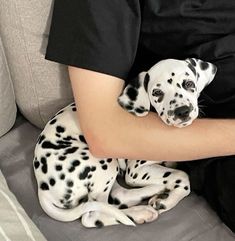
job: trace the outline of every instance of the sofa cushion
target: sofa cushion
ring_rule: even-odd
[[[32,221],[27,215],[17,200],[14,195],[9,189],[3,175],[0,170],[0,208],[1,212],[0,213],[0,240],[21,240],[28,241],[33,240],[42,241],[46,241],[42,234],[36,226]]]
[[[142,225],[137,225],[137,227],[132,227],[121,225],[107,227],[100,229],[87,229],[82,226],[79,220],[67,223],[59,222],[47,216],[41,208],[38,201],[36,183],[33,171],[33,155],[36,141],[40,131],[22,118],[18,118],[13,130],[8,133],[0,139],[0,168],[5,176],[10,189],[14,192],[17,198],[28,214],[40,229],[48,241],[76,241],[80,240],[93,241],[118,241],[122,240],[131,241],[151,241],[155,240],[164,241],[209,241],[213,240],[218,241],[235,241],[235,236],[221,221],[208,205],[204,199],[192,193],[181,201],[178,205],[171,210],[163,214],[154,222]]]
[[[15,101],[14,91],[12,85],[11,78],[7,64],[7,63],[2,43],[1,34],[0,36],[0,119],[1,117],[0,124],[0,137],[6,133],[13,125],[15,123],[16,113],[17,111]]]
[[[65,106],[73,100],[72,92],[68,74],[67,67],[44,59],[47,44],[53,4],[52,0],[43,1],[31,0],[15,0],[13,1],[1,1],[0,16],[0,26],[2,39],[12,79],[15,92],[16,100],[18,106],[23,115],[35,125],[42,128],[51,116],[60,109]]]

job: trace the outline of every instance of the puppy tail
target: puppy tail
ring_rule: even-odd
[[[99,211],[110,215],[111,216],[115,217],[121,223],[130,226],[136,226],[122,211],[113,206],[109,204],[95,201],[90,201],[83,203],[82,203],[77,206],[70,209],[61,208],[54,204],[52,200],[51,201],[51,196],[46,194],[47,193],[40,193],[39,197],[39,201],[44,211],[51,217],[59,221],[68,222],[73,221],[78,219],[84,214],[88,212],[95,211]]]

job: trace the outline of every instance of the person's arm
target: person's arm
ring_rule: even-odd
[[[124,84],[124,80],[112,76],[84,69],[69,66],[68,68],[76,104],[78,108],[78,117],[81,128],[92,154],[97,157],[106,157],[136,159],[154,160],[175,161],[192,160],[215,156],[231,155],[235,153],[235,120],[209,119],[198,119],[194,121],[192,125],[184,128],[169,127],[160,120],[156,113],[151,112],[145,117],[136,117],[126,111],[119,106],[117,99],[121,92]]]

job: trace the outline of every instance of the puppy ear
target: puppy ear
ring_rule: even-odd
[[[198,94],[213,80],[217,71],[217,67],[214,64],[200,60],[201,59],[192,58],[188,58],[185,60],[188,64],[189,69],[192,71],[195,76],[197,80],[197,90]]]
[[[141,72],[137,77],[131,80],[129,84],[125,87],[121,95],[119,96],[118,101],[121,106],[129,112],[138,116],[143,116],[147,115],[150,109],[150,102],[148,92],[148,85],[150,78],[149,74],[146,72]]]

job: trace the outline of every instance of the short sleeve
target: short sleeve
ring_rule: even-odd
[[[134,61],[138,45],[140,29],[140,12],[139,1],[135,0],[101,0],[97,1],[93,0],[55,0],[48,42],[45,59],[68,65],[87,69],[115,76],[124,79],[126,79]]]

